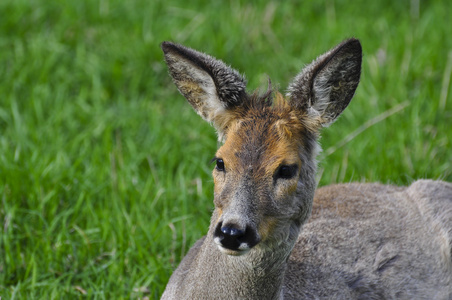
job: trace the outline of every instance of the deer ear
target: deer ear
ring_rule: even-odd
[[[356,39],[350,39],[345,41],[326,53],[320,56],[310,64],[304,68],[300,74],[298,74],[288,88],[288,93],[289,103],[294,107],[306,113],[311,120],[317,125],[327,126],[333,122],[342,112],[347,106],[351,100],[358,85],[360,77],[362,56],[362,50],[360,42]]]
[[[165,59],[174,82],[179,90],[200,116],[207,121],[213,124],[220,136],[223,134],[229,120],[228,115],[231,108],[241,104],[246,97],[246,81],[237,71],[229,67],[223,62],[208,55],[183,46],[169,42],[164,42],[160,45],[164,53]]]

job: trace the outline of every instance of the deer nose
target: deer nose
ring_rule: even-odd
[[[246,226],[246,228],[242,228],[236,224],[231,223],[225,224],[219,222],[215,230],[214,235],[214,239],[217,244],[221,247],[234,251],[247,251],[251,248],[255,246],[259,241],[256,231],[249,226]]]
[[[225,236],[238,237],[243,236],[245,233],[245,231],[240,229],[238,229],[232,226],[223,226],[222,228],[221,226],[221,231]]]
[[[214,233],[214,236],[218,244],[223,247],[228,249],[237,251],[242,243],[240,240],[245,234],[245,230],[239,228],[238,225],[230,223],[225,225],[221,222],[219,222]]]

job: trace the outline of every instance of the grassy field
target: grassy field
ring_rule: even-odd
[[[0,8],[0,299],[84,299],[159,298],[172,272],[192,244],[207,231],[212,202],[211,160],[217,147],[215,132],[197,116],[171,83],[159,45],[164,40],[175,41],[214,55],[247,75],[250,90],[265,88],[268,76],[283,90],[304,65],[345,38],[354,36],[362,41],[364,53],[362,79],[355,98],[339,121],[323,132],[319,185],[362,180],[406,185],[418,178],[431,178],[452,181],[452,27],[452,5],[450,1],[310,1],[210,1],[136,0],[49,1],[43,0],[1,0]]]

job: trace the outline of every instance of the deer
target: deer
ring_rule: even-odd
[[[335,121],[351,101],[360,80],[363,47],[358,39],[350,38],[320,56],[301,70],[288,87],[285,96],[271,87],[270,79],[267,92],[247,92],[247,81],[239,72],[212,56],[172,42],[162,42],[161,47],[172,79],[180,92],[199,115],[216,129],[220,146],[213,159],[214,207],[207,234],[194,244],[171,276],[161,299],[452,299],[452,184],[441,180],[418,180],[405,187],[376,183],[349,183],[332,185],[316,188],[317,156],[321,150],[318,141],[321,130]]]

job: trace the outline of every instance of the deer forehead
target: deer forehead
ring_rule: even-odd
[[[270,106],[263,109],[258,109],[248,111],[245,118],[234,121],[228,128],[226,139],[224,144],[217,152],[216,156],[223,159],[227,169],[231,171],[242,172],[251,171],[261,176],[265,174],[270,175],[282,164],[290,165],[293,164],[300,164],[299,152],[301,145],[303,132],[305,131],[299,117],[292,111]]]

